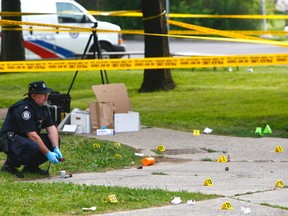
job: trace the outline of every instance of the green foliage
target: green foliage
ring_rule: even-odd
[[[111,0],[108,1],[106,0],[103,1],[99,0],[95,3],[94,4],[89,1],[78,0],[79,3],[83,4],[87,9],[92,10],[113,11],[128,10],[137,11],[141,11],[141,7],[140,0],[135,1]],[[142,20],[142,18],[132,17],[116,17],[96,16],[97,21],[98,20],[110,22],[120,25],[122,29],[143,29]]]
[[[170,13],[193,14],[229,15],[251,15],[262,14],[261,0],[247,0],[243,1],[235,0],[192,0],[194,1],[186,0],[170,0]],[[183,18],[179,18],[176,20],[198,25],[223,30],[253,30],[262,29],[262,19],[219,19],[195,18],[191,19]],[[124,0],[119,1],[117,0],[108,0],[88,1],[78,0],[78,2],[82,4],[90,10],[101,10],[105,11],[128,10],[141,11],[141,0],[136,1]],[[97,17],[97,19],[111,22],[120,25],[122,29],[143,29],[142,20],[141,18],[129,17],[102,17]],[[274,14],[274,0],[266,0],[266,14]],[[170,26],[170,29],[179,29],[178,27]],[[267,21],[273,26],[273,20]]]
[[[199,0],[191,2],[191,1],[175,1],[171,1],[171,12],[178,13],[199,14],[222,15],[244,15],[261,14],[261,6],[258,0],[241,1],[235,0],[208,1]],[[194,19],[180,19],[180,21],[195,24],[202,26],[223,30],[249,30],[259,29],[261,26],[262,20],[248,19],[216,19],[218,18],[210,19],[202,19],[196,18]],[[173,29],[173,26],[170,28]]]

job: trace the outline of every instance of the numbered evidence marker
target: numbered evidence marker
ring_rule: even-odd
[[[121,147],[121,143],[117,142],[115,144],[114,142],[114,147],[119,148]]]
[[[100,148],[102,146],[98,143],[94,143],[93,146],[95,148]]]
[[[158,147],[157,145],[156,151],[163,152],[165,152],[165,148],[164,145],[159,145]]]
[[[106,200],[111,203],[117,203],[118,201],[115,195],[110,195],[108,196],[107,196]]]
[[[196,136],[200,136],[200,130],[193,130],[193,135]]]
[[[276,152],[283,152],[283,150],[282,146],[276,146],[275,151]]]
[[[232,210],[233,209],[231,203],[229,202],[224,202],[221,208],[221,209],[226,210]]]
[[[226,156],[222,155],[222,157],[221,155],[217,161],[218,162],[227,162],[227,160]]]
[[[266,134],[272,134],[272,131],[269,125],[265,125],[267,126],[265,127],[263,133]]]
[[[263,135],[262,131],[262,127],[256,127],[255,134],[257,134],[262,136]]]
[[[279,187],[283,188],[285,186],[283,182],[281,180],[277,180],[275,187]]]
[[[204,183],[204,186],[213,186],[213,183],[211,179],[209,178],[207,178]]]

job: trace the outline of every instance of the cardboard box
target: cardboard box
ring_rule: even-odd
[[[96,85],[92,86],[93,91],[97,99],[97,102],[103,103],[112,102],[115,108],[115,113],[126,113],[131,110],[130,100],[129,99],[127,90],[124,84],[120,83],[121,84],[114,84]]]
[[[120,83],[121,84],[113,84],[97,85],[91,86],[98,102],[90,103],[89,102],[90,116],[93,133],[94,133],[95,129],[97,134],[98,129],[105,127],[108,129],[115,129],[115,132],[120,132],[139,131],[140,127],[140,122],[139,113],[131,111],[131,106],[127,90],[124,84]],[[111,116],[112,110],[113,114]]]
[[[131,111],[127,113],[118,113],[114,114],[114,127],[115,133],[120,132],[130,132],[139,131],[140,129],[140,120],[139,113],[137,112],[131,112]]]
[[[77,125],[81,127],[78,127],[78,133],[84,133],[86,134],[91,133],[91,125],[89,112],[85,111],[74,111],[76,112],[71,112],[71,125]]]

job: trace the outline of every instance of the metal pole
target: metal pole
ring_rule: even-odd
[[[262,15],[265,16],[266,14],[266,9],[265,0],[261,0],[262,11]],[[263,27],[264,31],[267,31],[267,22],[266,18],[263,18]]]
[[[166,19],[168,20],[169,19],[170,7],[170,2],[169,1],[171,0],[166,0]],[[167,23],[167,26],[168,34],[170,29],[169,23]]]

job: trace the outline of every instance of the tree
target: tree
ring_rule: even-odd
[[[148,33],[167,34],[167,26],[165,13],[163,13],[165,10],[165,0],[141,0],[143,16],[144,33]],[[171,69],[160,69],[144,69],[144,77],[142,85],[139,90],[139,92],[150,92],[160,90],[173,90],[176,86],[172,78]],[[166,57],[170,56],[168,38],[164,36],[158,36],[144,35],[145,47],[145,57]]]
[[[2,26],[1,48],[1,56],[2,60],[8,61],[13,60],[25,60],[25,54],[23,42],[22,31],[18,31],[13,29],[18,28],[21,26],[13,25],[4,25],[6,26]],[[5,12],[21,12],[21,5],[20,0],[2,0],[2,11]],[[9,17],[2,16],[2,19],[21,21],[21,16]]]

